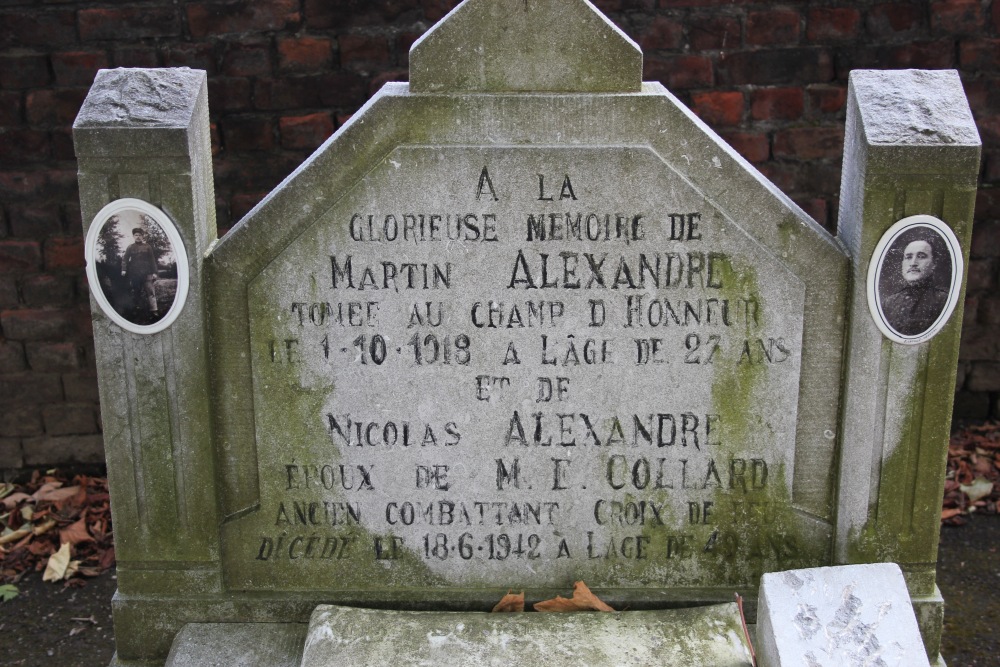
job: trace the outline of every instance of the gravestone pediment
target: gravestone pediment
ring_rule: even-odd
[[[422,36],[413,46],[410,57],[410,83],[412,91],[422,93],[459,92],[637,92],[641,86],[642,56],[639,47],[586,0],[474,0],[461,4],[443,21]]]

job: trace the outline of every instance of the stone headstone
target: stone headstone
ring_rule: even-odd
[[[893,224],[908,215],[933,216],[949,253],[950,291],[962,291],[960,256],[968,247],[979,145],[921,125],[919,145],[864,142],[866,93],[852,88],[842,241],[830,236],[658,84],[642,83],[639,49],[584,0],[468,0],[413,46],[411,84],[390,83],[224,238],[215,243],[204,75],[186,70],[102,71],[75,127],[85,220],[124,197],[146,201],[186,249],[189,289],[183,308],[163,331],[124,328],[96,299],[93,305],[107,449],[120,561],[115,613],[119,663],[165,660],[173,637],[186,623],[306,623],[318,603],[441,612],[488,609],[509,588],[525,588],[535,600],[565,592],[580,578],[612,606],[637,610],[730,602],[735,590],[746,596],[752,621],[758,578],[767,572],[852,562],[901,561],[926,634],[940,636],[941,602],[932,576],[937,520],[927,509],[940,500],[914,481],[943,478],[946,417],[900,397],[923,396],[948,406],[961,317],[941,309],[932,325],[900,343],[882,336],[862,292],[874,249]],[[889,242],[879,266],[898,283],[899,248]],[[906,95],[918,100],[930,86],[906,81]],[[900,535],[898,541],[872,539],[883,527]],[[843,434],[884,423],[856,439]],[[888,383],[889,403],[872,398]]]
[[[813,667],[838,667],[846,665],[877,665],[881,667],[921,667],[929,664],[902,571],[897,564],[884,563],[803,569],[763,575],[761,582],[756,640],[757,663],[762,667],[802,666]]]

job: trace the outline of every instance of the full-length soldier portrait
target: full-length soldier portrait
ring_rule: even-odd
[[[178,269],[176,248],[164,227],[168,222],[161,223],[136,206],[147,206],[140,201],[137,205],[116,205],[109,215],[94,223],[93,238],[88,240],[92,257],[87,271],[92,271],[91,284],[100,287],[99,293],[107,313],[120,319],[119,324],[126,326],[149,327],[163,321],[173,307],[178,287]]]
[[[939,236],[932,230],[922,228],[913,233],[901,235],[893,245],[886,257],[881,289],[884,316],[891,327],[904,336],[914,336],[922,334],[933,326],[943,311],[948,300],[948,293],[945,287],[950,284],[952,269],[949,256]],[[893,257],[898,261],[899,272],[891,271]]]
[[[133,242],[125,251],[122,266],[122,274],[128,281],[132,298],[132,305],[135,321],[139,323],[152,322],[160,317],[156,299],[155,283],[157,279],[157,259],[154,249],[147,241],[145,231],[139,227],[132,229]]]

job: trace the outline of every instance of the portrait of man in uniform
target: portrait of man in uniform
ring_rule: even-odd
[[[177,266],[174,248],[163,228],[148,215],[140,211],[124,208],[103,221],[96,236],[94,252],[94,271],[104,297],[111,309],[127,322],[139,326],[150,326],[161,320],[173,304],[177,287]]]
[[[883,314],[889,325],[903,336],[917,336],[930,329],[938,320],[948,301],[948,287],[951,283],[952,268],[950,258],[940,237],[932,229],[920,228],[909,234],[903,234],[893,243],[885,257],[880,288]],[[893,262],[899,267],[897,271],[892,270]]]

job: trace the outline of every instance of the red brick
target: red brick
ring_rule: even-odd
[[[40,407],[36,405],[26,405],[22,406],[14,406],[0,411],[0,437],[13,437],[36,436],[40,435],[44,432]]]
[[[384,37],[358,34],[350,34],[339,37],[340,62],[342,66],[356,69],[375,64],[389,64],[390,56],[388,42]]]
[[[1000,360],[1000,336],[996,336],[996,330],[990,326],[979,325],[964,329],[960,346],[960,358],[967,361],[985,360],[990,361]]]
[[[330,113],[323,112],[302,116],[280,118],[279,125],[282,147],[289,149],[314,149],[334,133],[334,124]]]
[[[365,80],[357,74],[346,72],[335,72],[321,77],[322,86],[319,92],[321,105],[326,108],[345,109],[351,112],[355,111],[358,107],[366,101],[366,91]]]
[[[42,196],[48,193],[49,174],[39,171],[34,171],[18,172],[0,172],[0,194],[6,200]],[[2,137],[2,131],[0,131],[0,137]]]
[[[372,25],[390,23],[406,11],[419,9],[421,4],[419,0],[339,0],[335,2],[328,0],[304,0],[304,21],[309,29],[326,28],[339,28],[360,25]]]
[[[24,277],[21,283],[21,289],[25,304],[32,307],[54,307],[71,305],[75,299],[74,279],[68,275],[36,274]]]
[[[113,54],[113,61],[116,67],[155,68],[161,65],[158,51],[153,48],[148,48],[136,46],[127,46],[115,48]]]
[[[51,54],[51,60],[56,84],[66,86],[91,85],[98,70],[108,67],[108,60],[105,52],[63,52]]]
[[[980,0],[943,0],[931,3],[929,8],[931,28],[933,33],[945,35],[970,34],[974,35],[981,33],[985,25],[985,21]]]
[[[51,237],[45,241],[44,248],[45,267],[47,270],[60,269],[83,268],[85,264],[84,259],[84,240],[80,237]]]
[[[796,204],[811,217],[822,226],[827,227],[828,223],[828,204],[826,200],[822,198],[801,198],[794,200]]]
[[[747,14],[745,40],[748,45],[760,46],[793,44],[799,41],[801,16],[798,11],[787,9],[775,9],[767,11],[752,11]]]
[[[76,43],[77,37],[75,10],[52,10],[34,7],[21,11],[0,11],[0,47],[35,46],[49,48],[54,44],[67,45]]]
[[[751,95],[751,117],[755,120],[796,120],[802,117],[804,106],[804,94],[802,88],[765,88],[753,91]]]
[[[692,16],[687,20],[690,48],[694,51],[735,49],[740,47],[741,41],[741,25],[737,18],[726,16]]]
[[[240,111],[249,110],[252,106],[252,92],[253,88],[249,79],[241,78],[212,77],[208,79],[209,104],[214,113],[222,111]]]
[[[33,371],[50,372],[74,371],[79,369],[79,353],[75,343],[60,342],[62,343],[27,343],[26,349],[28,364]]]
[[[851,40],[858,36],[861,24],[861,14],[857,9],[842,7],[834,8],[818,8],[810,9],[807,16],[807,38],[810,42]]]
[[[232,116],[223,119],[222,135],[226,149],[239,151],[248,150],[270,150],[275,146],[273,121],[270,116]]]
[[[319,78],[315,76],[286,76],[274,79],[270,78],[256,80],[254,87],[254,103],[257,109],[266,110],[293,109],[307,107],[317,107],[322,106],[320,102],[322,91]]]
[[[994,187],[987,188],[983,187],[977,190],[976,197],[975,216],[980,219],[987,218],[995,219],[1000,218],[1000,188]],[[984,225],[976,225],[974,228],[974,239],[975,237],[975,231]]]
[[[718,83],[722,85],[770,85],[793,84],[805,81],[818,83],[832,80],[834,72],[830,53],[824,49],[802,48],[790,48],[730,53],[723,54],[719,59],[716,70]]]
[[[989,295],[981,299],[979,310],[979,321],[984,324],[993,325],[1000,325],[1000,297]]]
[[[298,0],[269,0],[265,2],[255,2],[251,0],[242,0],[233,2],[199,2],[188,4],[186,8],[189,28],[193,37],[200,38],[235,33],[241,33],[284,30],[296,28],[301,20]]]
[[[52,78],[49,68],[49,60],[45,55],[34,53],[5,53],[0,55],[0,87],[7,89],[19,89],[46,86],[51,82]]]
[[[644,51],[659,49],[679,49],[683,44],[683,27],[681,23],[663,16],[657,16],[638,36],[637,42]]]
[[[1000,70],[1000,39],[978,38],[976,39],[961,40],[959,47],[959,65],[964,69],[975,71],[984,70]]]
[[[923,41],[887,48],[883,57],[886,66],[896,68],[945,69],[955,67],[955,50],[953,41],[948,39],[933,41]]]
[[[993,147],[1000,144],[1000,115],[992,115],[988,116],[980,115],[976,119],[976,123],[982,140],[987,147]],[[991,112],[995,110],[990,109]]]
[[[711,87],[713,83],[713,73],[712,62],[707,56],[683,55],[671,57],[646,58],[644,65],[644,79],[661,81],[669,90],[679,90]]]
[[[76,329],[75,324],[74,314],[66,311],[25,309],[5,311],[0,312],[0,325],[3,329],[4,336],[10,339],[30,341],[55,340],[64,340],[74,334]]]
[[[180,36],[182,29],[180,15],[175,7],[147,6],[139,7],[81,9],[77,15],[80,37],[83,41],[96,40],[114,40]]]
[[[770,146],[767,134],[756,132],[733,131],[721,133],[722,138],[745,159],[749,162],[756,163],[767,161],[770,156]]]
[[[993,28],[996,32],[1000,33],[1000,3],[994,1],[992,4],[992,22]]]
[[[36,125],[71,125],[79,111],[87,92],[87,88],[60,88],[58,89],[46,89],[28,92],[26,99],[26,113],[29,123]]]
[[[836,85],[819,84],[806,87],[809,96],[811,110],[826,114],[842,112],[846,103],[847,91],[846,86]]]
[[[272,71],[270,48],[270,40],[262,41],[242,41],[230,44],[222,59],[222,71],[226,76],[241,77],[268,76]]]
[[[690,7],[694,8],[705,7],[730,7],[748,4],[755,2],[757,0],[659,0],[660,6],[664,8],[681,8]],[[790,0],[794,2],[798,0]]]
[[[93,406],[62,405],[43,407],[42,414],[46,434],[54,436],[69,435],[88,435],[98,432]]]
[[[867,31],[875,37],[889,37],[904,34],[914,33],[920,29],[922,16],[922,4],[911,2],[895,2],[876,5],[869,10],[866,23]]]
[[[163,55],[164,67],[179,67],[184,66],[192,68],[205,70],[210,76],[217,73],[213,46],[209,43],[174,43],[166,46]]]
[[[969,292],[974,292],[980,290],[986,290],[995,289],[996,285],[997,267],[997,261],[994,259],[970,259],[969,264],[967,278],[967,288]]]
[[[0,339],[0,373],[6,374],[19,372],[26,369],[26,358],[22,342],[4,340]]]
[[[986,151],[984,158],[984,171],[983,178],[984,184],[996,185],[1000,185],[1000,151]]]
[[[774,144],[774,158],[788,158],[802,160],[809,160],[827,158],[835,159],[842,156],[843,144],[843,127],[814,127],[794,128],[780,131],[775,133]]]
[[[6,240],[0,242],[0,273],[18,273],[37,270],[41,268],[41,250],[39,242],[27,241]]]
[[[692,106],[695,113],[710,126],[728,126],[737,125],[741,122],[744,108],[744,98],[743,93],[737,91],[713,92],[698,93],[692,94]]]
[[[59,374],[47,374],[36,372],[25,372],[16,374],[0,375],[0,403],[21,404],[40,404],[51,402],[62,401],[63,395]]]
[[[985,392],[1000,391],[1000,363],[993,361],[976,361],[971,364],[971,369],[969,373],[967,386],[968,390],[975,392]]]
[[[973,232],[971,244],[970,255],[973,258],[1000,258],[1000,221],[994,220],[985,221],[979,220],[973,227]],[[981,215],[978,209],[976,213]]]
[[[431,21],[437,21],[442,18],[458,4],[461,0],[421,0],[421,4],[426,18]]]
[[[279,69],[285,71],[313,71],[328,68],[332,62],[332,45],[329,39],[306,37],[283,39],[278,41],[278,61]]]
[[[62,377],[66,400],[73,402],[89,402],[95,404],[99,401],[99,389],[96,374],[90,373],[81,373],[79,374],[64,374]]]
[[[18,294],[17,282],[13,275],[8,275],[4,276],[0,276],[0,309],[8,309],[17,307],[20,302],[20,298]]]
[[[62,229],[59,203],[55,201],[44,201],[39,203],[27,204],[13,203],[8,206],[10,228],[13,235],[22,238],[44,238],[50,234],[59,233]]]
[[[23,96],[21,92],[17,91],[0,91],[0,127],[17,125],[23,123]]]
[[[407,82],[409,73],[408,69],[398,69],[396,70],[387,70],[373,77],[369,85],[369,96],[373,96],[376,93],[388,82]]]
[[[32,438],[25,438],[22,443],[24,462],[25,466],[45,466],[75,464],[101,464],[105,463],[103,440],[100,435],[75,435],[73,436],[48,436]]]
[[[267,195],[265,194],[237,194],[232,197],[231,206],[233,220],[237,220],[241,219]]]
[[[420,37],[419,33],[407,31],[396,37],[396,49],[400,66],[408,66],[409,51],[415,41]]]

